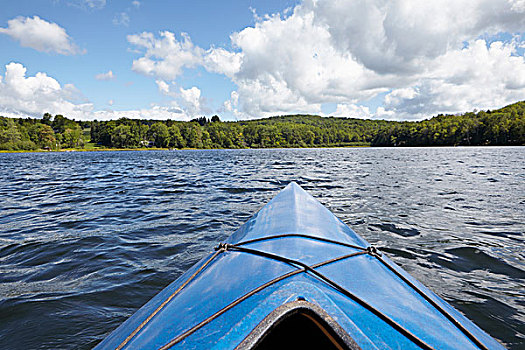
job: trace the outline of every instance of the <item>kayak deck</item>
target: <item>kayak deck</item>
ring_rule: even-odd
[[[289,336],[294,328],[285,324],[303,322],[305,327],[309,326],[303,317],[318,325],[318,329],[337,347],[371,349],[499,349],[503,347],[456,310],[375,249],[295,183],[291,183],[214,251],[162,291],[99,344],[97,348],[127,349],[210,348],[224,349],[243,348],[260,348],[280,339],[278,331],[287,329]]]

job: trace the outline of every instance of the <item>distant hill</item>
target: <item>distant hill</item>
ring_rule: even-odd
[[[10,118],[0,117],[0,150],[34,150],[41,149],[56,150],[66,148],[145,148],[149,147],[168,148],[257,148],[312,147],[379,146],[446,146],[469,145],[525,145],[525,100],[493,111],[470,112],[460,115],[439,115],[430,119],[416,122],[405,122],[348,118],[323,117],[312,115],[291,115],[232,122],[221,122],[218,116],[197,118],[189,122],[122,119],[117,120],[84,122],[71,120],[61,115],[52,116],[46,113],[42,119],[30,118]]]
[[[477,113],[471,112],[458,116],[452,115],[439,115],[428,120],[416,122],[404,122],[392,124],[378,132],[374,137],[371,144],[375,146],[435,146],[446,145],[450,146],[463,145],[525,145],[525,101],[521,101],[493,111],[481,111]]]

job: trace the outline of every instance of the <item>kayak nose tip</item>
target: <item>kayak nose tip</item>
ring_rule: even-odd
[[[304,191],[301,186],[296,183],[295,181],[291,181],[286,187],[287,188],[300,189]]]

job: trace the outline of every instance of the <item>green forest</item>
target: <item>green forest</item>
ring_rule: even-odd
[[[14,118],[0,117],[0,150],[11,151],[32,150],[97,149],[117,148],[122,149],[165,148],[179,149],[188,148],[199,149],[236,148],[328,147],[367,146],[448,146],[471,145],[525,145],[525,100],[494,111],[471,112],[460,115],[439,115],[423,121],[393,121],[299,115],[279,116],[263,119],[228,122],[221,121],[218,116],[197,118],[188,122],[173,121],[141,120],[123,118],[109,121],[76,121],[61,115],[44,114],[42,118]]]

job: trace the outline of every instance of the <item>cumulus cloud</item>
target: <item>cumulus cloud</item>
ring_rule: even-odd
[[[337,103],[337,115],[352,114],[347,116],[421,119],[439,113],[459,112],[476,108],[494,108],[522,99],[525,94],[523,79],[525,64],[523,55],[525,19],[525,6],[523,1],[501,0],[458,0],[424,1],[403,0],[339,1],[305,0],[286,14],[255,16],[256,24],[231,35],[231,48],[214,48],[204,49],[194,45],[185,33],[178,41],[173,33],[164,32],[158,37],[151,33],[128,37],[129,42],[144,48],[143,56],[133,62],[134,71],[172,82],[186,69],[201,67],[229,78],[237,87],[230,100],[224,102],[222,109],[243,117],[257,117],[294,112],[319,113],[323,103]],[[359,104],[380,94],[386,95],[382,106],[373,112]]]
[[[237,91],[232,91],[230,95],[230,99],[225,101],[223,104],[223,110],[229,112],[233,112],[237,109],[238,105],[239,93],[238,95]]]
[[[193,118],[181,108],[175,105],[171,106],[161,106],[155,105],[147,108],[136,110],[126,110],[122,111],[110,110],[95,111],[89,114],[89,120],[112,120],[121,118],[142,119],[165,120],[173,120],[188,121]]]
[[[33,76],[26,76],[27,69],[21,64],[12,62],[5,66],[5,76],[0,75],[0,115],[11,117],[40,117],[46,112],[56,115],[61,114],[70,118],[80,120],[104,120],[117,119],[123,117],[141,119],[159,119],[188,120],[193,118],[193,113],[184,106],[180,107],[174,100],[167,106],[152,105],[148,108],[133,110],[122,111],[108,110],[98,111],[94,109],[94,105],[85,99],[75,86],[68,84],[61,85],[57,80],[40,71]],[[202,105],[202,98],[197,88],[185,90],[188,105],[197,108]],[[113,105],[114,101],[109,99],[108,106]]]
[[[180,95],[184,105],[189,113],[195,115],[201,112],[202,108],[202,102],[201,91],[197,87],[193,87],[186,90],[180,87]]]
[[[368,99],[385,90],[381,85],[371,83],[378,78],[376,73],[364,67],[349,53],[339,51],[330,43],[331,37],[326,27],[315,25],[313,13],[300,13],[296,8],[296,12],[286,19],[282,19],[279,15],[268,17],[251,28],[247,28],[240,32],[232,35],[232,44],[242,52],[242,66],[232,81],[237,84],[241,107],[244,111],[257,117],[270,115],[276,113],[320,113],[321,104],[331,102],[352,103],[362,99]]]
[[[243,55],[239,53],[228,51],[222,48],[209,48],[203,56],[203,66],[210,72],[222,74],[232,79],[236,73],[240,71]]]
[[[34,76],[26,77],[26,69],[22,64],[12,62],[5,67],[6,71],[4,77],[0,76],[0,114],[7,116],[32,116],[36,117],[40,116],[45,112],[68,115],[74,118],[80,118],[85,116],[93,110],[93,105],[89,103],[79,103],[78,92],[73,85],[67,85],[62,86],[53,78],[44,73],[38,73]]]
[[[240,70],[242,59],[242,54],[230,51],[223,48],[212,48],[205,50],[193,44],[190,37],[187,33],[181,33],[179,41],[174,33],[167,31],[159,32],[159,38],[152,33],[146,32],[128,36],[128,42],[137,47],[137,52],[143,54],[143,57],[133,61],[132,69],[138,73],[166,80],[173,80],[179,76],[184,68],[193,68],[199,66],[203,66],[210,72],[221,74],[231,78]]]
[[[525,95],[519,76],[525,72],[524,56],[516,56],[516,49],[521,41],[507,43],[495,42],[489,48],[482,42],[469,39],[506,32],[513,32],[525,29],[524,8],[507,1],[448,1],[443,2],[385,1],[307,1],[296,7],[290,16],[283,18],[279,15],[268,16],[252,26],[232,35],[232,43],[243,55],[242,67],[233,79],[238,87],[242,109],[250,114],[265,116],[282,104],[283,95],[289,104],[286,110],[300,110],[308,109],[315,114],[319,103],[339,103],[337,114],[358,117],[372,115],[360,107],[356,110],[346,108],[388,91],[383,109],[377,110],[376,115],[391,116],[392,110],[398,118],[424,118],[436,113],[467,110],[482,105],[491,108],[515,101]],[[413,96],[406,95],[411,90]]]
[[[171,93],[169,84],[162,80],[157,80],[156,82],[159,92],[160,92],[165,95],[170,96],[174,96],[172,92]]]
[[[110,69],[108,72],[104,73],[97,74],[95,77],[95,79],[103,81],[107,81],[112,80],[116,78],[112,71]]]
[[[415,71],[425,70],[428,61],[440,56],[452,49],[462,48],[463,43],[484,34],[494,34],[502,32],[517,32],[525,29],[525,19],[523,6],[516,6],[517,1],[507,0],[450,0],[422,2],[407,0],[357,2],[348,0],[335,2],[327,1],[307,1],[301,11],[312,12],[316,17],[316,23],[326,26],[331,35],[333,45],[341,51],[350,52],[366,67],[381,73],[393,72],[397,74],[403,71],[411,74]]]
[[[372,113],[370,112],[369,108],[365,106],[361,106],[353,104],[338,104],[335,112],[330,114],[331,116],[340,117],[348,117],[364,119],[369,119],[372,117]]]
[[[156,83],[159,91],[164,95],[169,96],[174,99],[171,102],[172,106],[176,106],[182,109],[188,117],[195,117],[200,115],[209,113],[210,112],[205,99],[201,94],[201,90],[195,86],[187,89],[180,87],[177,88],[176,84],[169,84],[161,80],[157,80]]]
[[[191,68],[196,66],[201,63],[204,50],[194,45],[188,35],[184,33],[181,34],[182,40],[177,40],[174,33],[164,31],[160,33],[160,38],[156,38],[153,33],[144,32],[140,34],[130,35],[127,38],[129,43],[138,47],[145,56],[133,61],[132,68],[135,72],[156,77],[165,80],[173,80],[181,73],[183,68]]]
[[[55,23],[45,21],[37,16],[31,17],[19,17],[9,20],[7,28],[0,28],[0,33],[8,35],[15,40],[19,42],[21,46],[33,48],[38,51],[52,53],[50,52],[66,55],[72,55],[84,53],[84,51],[79,49],[73,42],[66,30]]]
[[[434,113],[456,113],[476,109],[490,109],[523,99],[525,95],[525,62],[524,57],[514,55],[516,47],[511,43],[507,44],[497,41],[489,45],[483,40],[472,41],[465,49],[451,51],[435,60],[432,72],[418,81],[411,87],[394,90],[385,97],[385,107],[390,110],[395,111],[398,116],[405,118],[415,117],[419,119]]]

